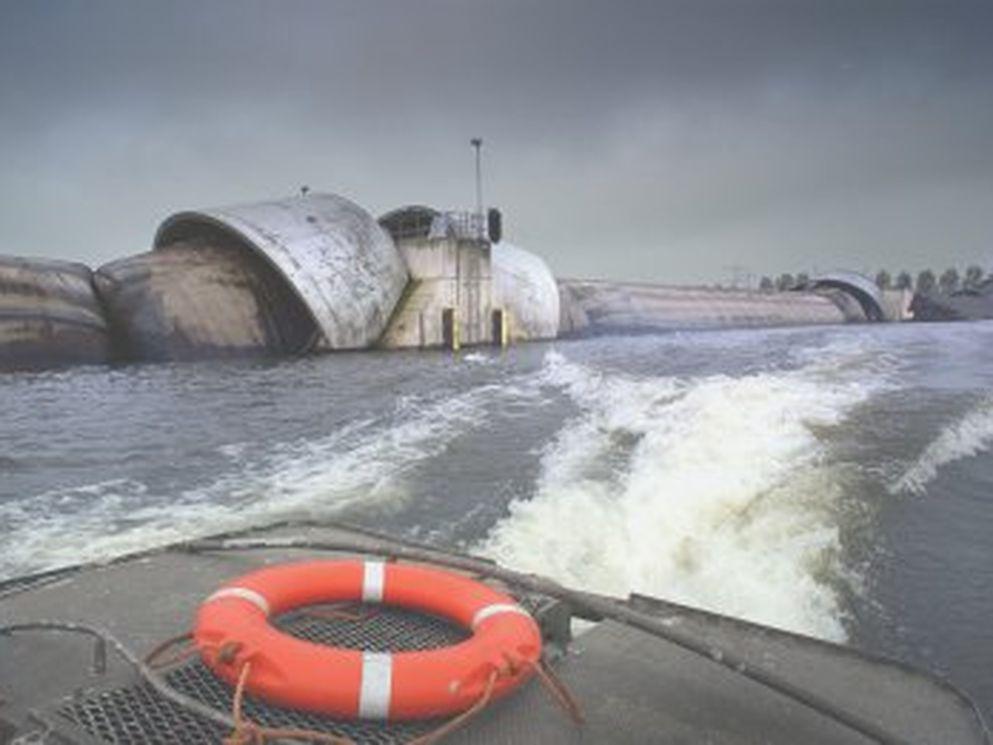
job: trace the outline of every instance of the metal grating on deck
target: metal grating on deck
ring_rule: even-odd
[[[69,701],[58,713],[100,741],[117,745],[215,745],[228,733],[225,729],[190,713],[142,685],[101,692],[84,699]],[[360,618],[336,618],[296,612],[278,620],[277,625],[289,634],[317,643],[371,651],[398,651],[425,650],[455,644],[468,638],[467,632],[443,619],[388,606],[353,606],[347,610]],[[243,706],[246,717],[260,725],[288,728],[304,728],[343,736],[362,743],[388,744],[405,742],[438,726],[438,721],[389,724],[370,721],[341,721],[318,715],[274,707],[246,695]],[[233,689],[215,677],[198,658],[167,673],[166,680],[177,690],[218,710],[231,712]]]

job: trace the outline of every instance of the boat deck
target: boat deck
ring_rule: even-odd
[[[535,679],[515,694],[489,706],[444,741],[454,743],[756,743],[990,743],[989,736],[974,706],[957,690],[930,675],[887,660],[871,658],[851,649],[637,595],[621,601],[558,589],[553,583],[500,570],[489,562],[398,542],[342,526],[285,526],[165,549],[103,565],[82,567],[0,586],[0,626],[42,621],[79,623],[102,628],[137,655],[145,655],[164,640],[188,630],[199,603],[223,582],[266,564],[306,558],[369,557],[436,562],[490,578],[535,613],[545,635],[550,665],[581,706],[586,722],[575,724]],[[0,744],[32,732],[45,733],[49,742],[102,743],[219,742],[226,733],[224,726],[197,717],[159,695],[117,654],[107,651],[105,670],[95,670],[94,639],[80,634],[23,630],[0,636]],[[318,726],[362,742],[406,742],[438,726],[438,722],[398,725],[336,723],[290,712],[267,712],[260,703],[248,701],[246,714],[286,724]],[[223,714],[228,714],[232,691],[209,675],[198,660],[189,658],[162,672],[168,684],[192,695]],[[444,637],[448,632],[432,619],[407,619],[408,643]],[[350,630],[314,628],[312,638],[341,639]],[[387,615],[360,633],[380,633],[396,619]],[[588,617],[574,639],[567,638],[571,618]],[[839,711],[848,723],[829,715]]]

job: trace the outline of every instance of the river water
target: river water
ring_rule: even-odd
[[[513,567],[541,572],[577,586],[621,595],[634,590],[861,647],[929,668],[955,682],[993,715],[993,323],[727,331],[593,339],[472,353],[353,353],[285,361],[131,366],[0,377],[0,578],[106,556],[192,536],[298,516],[331,517],[489,555]]]

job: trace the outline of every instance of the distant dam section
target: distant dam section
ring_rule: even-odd
[[[806,292],[759,293],[751,291],[652,285],[644,283],[572,280],[559,280],[562,312],[559,332],[568,335],[647,332],[738,327],[831,324],[866,320],[858,304],[847,296],[836,297]]]
[[[607,333],[902,320],[907,302],[884,297],[863,275],[844,272],[818,278],[792,291],[775,293],[594,280],[556,280],[543,258],[503,240],[501,213],[445,212],[421,205],[403,207],[376,218],[355,203],[334,194],[310,194],[272,201],[176,213],[159,226],[149,251],[114,261],[93,271],[80,264],[23,258],[0,258],[0,370],[42,369],[77,364],[300,355],[338,350],[413,348],[458,348]]]

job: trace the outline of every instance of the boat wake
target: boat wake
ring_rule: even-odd
[[[889,488],[890,493],[924,494],[928,485],[936,478],[942,467],[963,459],[975,456],[988,450],[993,443],[993,396],[986,396],[970,411],[956,421],[948,424],[924,450],[918,458]]]
[[[171,493],[161,484],[157,490],[137,479],[114,479],[92,484],[60,488],[12,502],[0,503],[0,522],[4,527],[4,550],[0,560],[0,578],[87,561],[102,560],[133,551],[213,533],[270,523],[288,517],[328,517],[358,502],[366,505],[402,503],[406,496],[404,475],[423,461],[439,455],[454,439],[486,423],[486,406],[498,405],[502,397],[529,396],[529,389],[510,383],[480,385],[453,396],[446,395],[402,397],[381,417],[356,420],[321,437],[259,446],[251,443],[232,443],[217,448],[223,472],[207,484]]]
[[[845,373],[853,354],[864,356],[864,350],[837,349],[796,370],[753,374],[742,377],[715,376],[686,380],[671,377],[643,378],[600,373],[550,352],[546,364],[546,383],[563,388],[583,412],[565,425],[544,453],[541,475],[533,496],[511,503],[509,516],[496,525],[480,547],[483,552],[511,566],[550,575],[574,586],[615,594],[636,591],[837,641],[845,637],[838,585],[855,580],[840,561],[841,480],[818,433],[839,423],[872,393],[873,385],[857,382],[861,375]]]
[[[0,557],[0,577],[113,556],[179,540],[297,517],[332,517],[353,506],[377,511],[404,510],[417,489],[419,475],[460,440],[500,423],[527,427],[537,405],[545,406],[559,432],[543,445],[535,479],[482,539],[478,549],[509,565],[550,575],[572,585],[615,594],[638,591],[830,639],[844,638],[843,590],[858,580],[842,561],[844,465],[832,460],[825,436],[887,380],[876,350],[848,342],[818,346],[809,356],[801,348],[785,369],[754,368],[740,375],[655,376],[605,372],[551,350],[528,371],[492,378],[453,393],[445,388],[398,398],[379,413],[283,442],[218,442],[204,480],[179,486],[173,468],[161,468],[150,475],[56,489],[0,505],[6,551]],[[466,487],[457,480],[438,486],[455,494]]]

